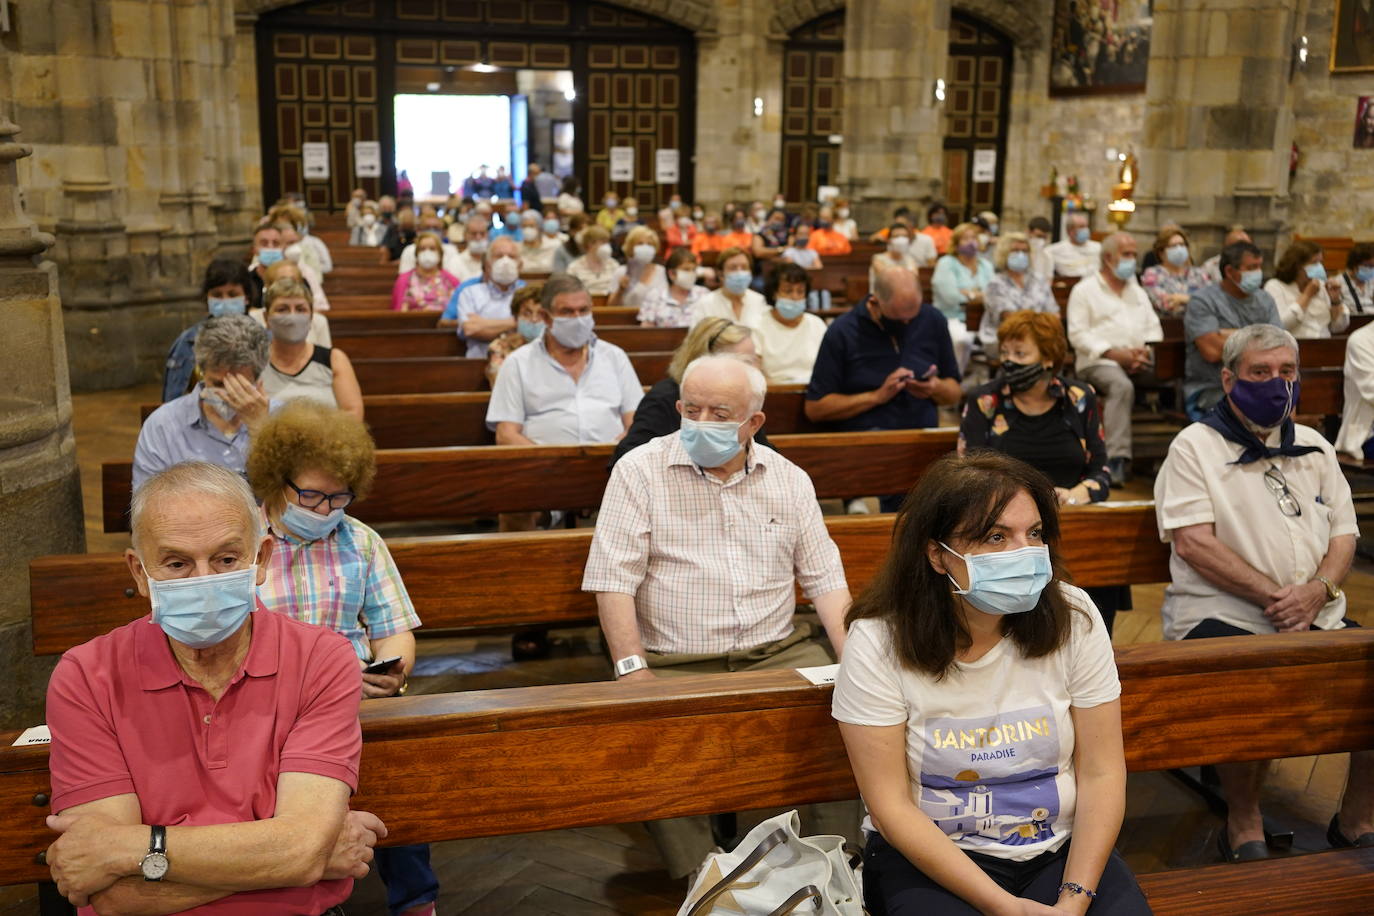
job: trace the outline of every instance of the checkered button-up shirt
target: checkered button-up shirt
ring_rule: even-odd
[[[360,660],[372,661],[371,641],[418,628],[422,625],[384,540],[368,526],[347,515],[331,534],[317,541],[304,541],[280,523],[267,524],[274,543],[265,581],[258,589],[258,598],[267,609],[333,630],[348,638]]]
[[[753,443],[747,467],[723,481],[697,467],[687,456],[676,433],[649,441],[616,463],[602,502],[583,582],[584,591],[633,594],[643,645],[649,651],[719,653],[751,648],[786,637],[792,629],[796,582],[810,599],[847,586],[838,550],[827,531],[808,474],[771,449]]]

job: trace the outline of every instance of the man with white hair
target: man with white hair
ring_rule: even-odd
[[[1080,278],[1090,276],[1099,268],[1101,244],[1091,239],[1088,215],[1080,211],[1071,213],[1065,219],[1066,238],[1047,246],[1045,252],[1053,267],[1053,274],[1063,277]]]
[[[487,248],[480,281],[465,283],[454,292],[440,320],[440,326],[457,326],[458,336],[466,341],[466,357],[486,359],[489,342],[517,326],[509,308],[515,290],[525,285],[520,276],[522,260],[519,243],[506,235],[492,241]]]
[[[251,492],[241,476],[212,464],[188,461],[153,476],[136,492],[131,507],[133,543],[125,558],[140,594],[150,599],[153,613],[66,652],[52,674],[47,696],[53,812],[47,825],[59,835],[45,856],[59,890],[72,904],[105,912],[250,912],[334,913],[351,892],[353,879],[366,875],[376,840],[387,832],[375,815],[347,810],[357,785],[361,738],[358,717],[362,679],[354,651],[344,636],[264,610],[254,596],[273,550]]]
[[[474,210],[464,225],[464,248],[456,260],[453,268],[444,267],[462,281],[466,281],[481,275],[483,270],[483,260],[489,246],[490,220]],[[445,318],[451,317],[445,314]]]
[[[1163,340],[1162,326],[1149,298],[1137,281],[1138,243],[1129,233],[1119,232],[1107,237],[1100,245],[1100,270],[1073,286],[1067,308],[1068,335],[1075,354],[1077,375],[1092,384],[1102,398],[1102,411],[1109,470],[1113,486],[1121,486],[1129,478],[1132,455],[1132,414],[1136,383],[1153,375],[1154,356],[1149,345]]]
[[[839,554],[824,524],[812,484],[806,473],[778,453],[752,440],[764,421],[765,379],[758,369],[732,356],[705,356],[690,363],[683,374],[680,400],[681,430],[633,449],[616,463],[604,495],[581,587],[596,594],[601,624],[618,680],[829,664],[832,660],[812,624],[794,621],[796,583],[813,604],[837,655],[844,648],[844,614],[851,600]],[[707,817],[686,817],[648,824],[673,877],[688,876],[715,846]],[[852,833],[851,806],[842,805],[821,815],[833,820],[822,833]]]
[[[1350,489],[1338,464],[1334,449],[1317,430],[1295,424],[1292,415],[1300,397],[1299,343],[1282,327],[1255,323],[1235,330],[1225,341],[1221,362],[1222,399],[1198,422],[1184,429],[1174,440],[1155,483],[1156,511],[1161,539],[1172,544],[1171,579],[1162,609],[1165,638],[1182,639],[1340,629],[1354,624],[1344,618],[1347,602],[1340,586],[1351,567],[1358,530]],[[1227,860],[1261,858],[1267,856],[1259,803],[1266,762],[1217,766],[1229,815],[1218,844]],[[1327,834],[1333,846],[1374,845],[1374,751],[1353,754],[1344,801]]]
[[[538,209],[525,209],[520,216],[520,247],[523,270],[530,274],[552,274],[554,254],[562,243],[559,237],[559,224],[556,217],[545,218]],[[547,231],[546,222],[552,223],[552,232]]]

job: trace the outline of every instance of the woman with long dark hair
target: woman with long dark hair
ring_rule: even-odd
[[[1063,914],[1146,914],[1151,911],[1126,864],[1113,850],[1124,811],[1125,773],[1117,676],[1109,637],[1085,592],[1068,584],[1058,556],[1060,531],[1054,487],[1044,475],[1020,461],[994,452],[941,459],[924,474],[897,517],[886,563],[848,613],[849,634],[834,694],[834,711],[868,812],[865,860],[865,904],[875,916],[914,914]]]

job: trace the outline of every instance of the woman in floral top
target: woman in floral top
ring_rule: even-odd
[[[1199,290],[1212,284],[1202,268],[1194,265],[1187,236],[1180,228],[1169,226],[1160,232],[1153,247],[1159,263],[1146,268],[1141,278],[1141,283],[1159,314],[1167,316],[1182,316],[1190,297]]]
[[[441,268],[442,244],[439,236],[432,232],[420,233],[415,243],[416,251],[416,266],[414,270],[401,274],[394,285],[392,297],[392,309],[399,311],[422,310],[442,310],[460,283],[459,279]]]
[[[524,345],[539,339],[545,331],[546,327],[540,305],[543,283],[531,283],[516,290],[511,301],[511,313],[517,322],[516,328],[505,332],[490,342],[488,349],[488,364],[484,371],[489,385],[494,388],[499,369],[509,355]]]
[[[965,404],[958,443],[959,455],[981,447],[1006,453],[1042,471],[1052,482],[1061,506],[1107,500],[1110,480],[1098,397],[1090,384],[1064,377],[1057,371],[1067,357],[1067,341],[1059,314],[1023,310],[1006,315],[997,332],[1001,364],[999,373],[989,383],[971,390]],[[1109,632],[1117,609],[1129,606],[1129,588],[1089,589]]]

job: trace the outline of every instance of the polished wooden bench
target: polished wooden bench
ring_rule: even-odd
[[[332,345],[342,350],[351,358],[375,358],[465,356],[467,343],[459,338],[454,328],[422,328],[391,331],[363,331],[332,334]],[[686,328],[661,328],[624,325],[599,325],[596,329],[597,337],[630,352],[667,351],[677,349],[686,335]]]
[[[372,309],[355,308],[326,313],[332,335],[372,331],[385,331],[436,328],[442,312],[438,310],[416,311],[391,311],[389,301],[375,303]],[[598,323],[609,325],[635,325],[638,308],[612,307],[595,308],[595,317]]]
[[[578,624],[596,618],[594,597],[581,591],[582,572],[594,530],[586,528],[572,530],[388,539],[388,545],[427,631]],[[37,655],[56,654],[147,613],[147,602],[137,596],[120,553],[38,557],[30,565],[33,648]],[[1169,549],[1159,541],[1151,503],[1104,504],[1067,508],[1061,513],[1063,562],[1076,583],[1085,587],[1163,582],[1169,579]],[[887,555],[894,515],[828,517],[825,523],[840,552],[851,591],[856,593],[869,583]]]
[[[813,686],[789,669],[639,682],[602,682],[407,697],[366,703],[361,714],[364,745],[354,808],[376,812],[388,826],[387,845],[443,841],[849,799],[858,794],[840,736],[830,714],[831,686]],[[1294,753],[1327,754],[1374,748],[1374,631],[1351,630],[1134,645],[1117,649],[1126,764],[1132,772],[1275,758]],[[1374,851],[1364,849],[1139,876],[1156,915],[1261,916],[1300,913],[1365,913],[1374,909]],[[47,746],[9,748],[17,732],[0,738],[0,884],[44,881],[50,876],[35,858],[53,838],[44,825],[50,791]]]
[[[476,446],[382,450],[377,453],[378,472],[372,495],[351,511],[366,522],[408,522],[453,520],[504,512],[596,507],[607,478],[606,466],[613,448],[610,444],[586,446]],[[844,498],[906,491],[913,485],[921,470],[956,446],[956,428],[922,430],[770,435],[770,442],[811,476],[819,498]],[[102,464],[102,501],[106,532],[127,531],[132,465],[122,462]],[[478,393],[457,398],[479,398]]]

